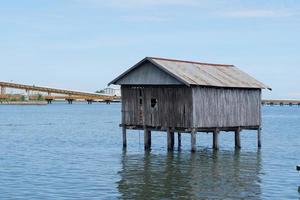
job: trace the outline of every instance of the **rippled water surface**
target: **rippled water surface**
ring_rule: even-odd
[[[190,153],[190,135],[182,135],[183,144],[182,151],[166,152],[166,133],[152,133],[152,150],[149,154],[143,151],[143,133],[138,131],[128,131],[128,147],[126,152],[122,151],[121,144],[121,131],[118,126],[120,122],[120,104],[107,105],[103,104],[79,104],[68,105],[59,103],[46,106],[0,106],[0,199],[299,199],[298,186],[300,186],[300,176],[294,168],[300,163],[300,107],[263,107],[263,145],[260,151],[256,147],[256,131],[243,131],[241,135],[242,148],[239,152],[234,150],[234,133],[222,133],[220,137],[220,151],[214,152],[211,148],[212,138],[210,134],[201,133],[197,135],[197,150],[195,154]]]

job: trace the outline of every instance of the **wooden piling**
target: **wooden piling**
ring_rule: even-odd
[[[219,142],[218,137],[219,133],[219,129],[215,129],[213,132],[213,148],[214,150],[218,150],[219,148]]]
[[[171,141],[172,149],[174,149],[175,141],[175,136],[174,132],[171,132]]]
[[[172,131],[169,129],[167,129],[167,147],[168,151],[173,151],[174,149],[174,132],[170,132]]]
[[[257,142],[258,148],[261,148],[261,128],[259,127],[257,131]]]
[[[181,132],[178,132],[178,148],[180,151],[181,147]]]
[[[235,148],[240,149],[241,148],[240,137],[240,133],[241,129],[239,128],[238,127],[235,131]]]
[[[192,130],[191,135],[191,152],[196,152],[196,130]]]
[[[151,131],[146,128],[144,130],[144,149],[146,150],[150,150],[151,148]]]
[[[127,137],[126,132],[126,128],[125,124],[122,128],[122,131],[123,145],[124,150],[127,146]]]

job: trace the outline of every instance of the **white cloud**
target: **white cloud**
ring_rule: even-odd
[[[255,9],[251,10],[243,10],[231,11],[223,13],[224,16],[229,17],[242,17],[247,18],[264,17],[288,17],[292,16],[299,15],[299,12],[290,10],[268,10],[258,9]]]
[[[174,5],[174,6],[178,5],[183,6],[188,6],[201,5],[199,4],[203,1],[201,0],[76,0],[74,1],[85,3],[91,3],[95,5],[99,5],[103,6],[103,5],[107,6],[123,8],[139,8],[144,7],[163,6],[169,6]]]
[[[124,2],[124,0],[116,0],[114,1],[110,1],[111,3],[111,5],[117,5],[137,7],[153,6],[168,5],[193,5],[198,4],[199,1],[193,0],[128,0]]]
[[[167,17],[159,16],[151,16],[143,15],[145,16],[140,15],[142,16],[134,15],[130,15],[126,16],[122,16],[121,19],[121,20],[131,22],[163,22],[170,21],[171,19]]]

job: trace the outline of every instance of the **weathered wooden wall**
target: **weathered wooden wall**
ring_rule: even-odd
[[[115,83],[115,84],[124,85],[183,85],[183,84],[171,76],[167,73],[155,66],[150,62],[146,61],[140,65],[138,68],[134,69],[131,73],[127,74],[122,78]]]
[[[192,126],[193,105],[192,100],[192,89],[188,87],[182,86],[163,86],[159,87],[153,86],[138,87],[126,86],[121,86],[122,96],[122,123],[126,125],[134,125],[143,126],[143,125],[155,127],[161,127],[168,128],[166,127],[188,128]],[[156,107],[152,108],[151,105],[151,98],[157,99],[157,103]],[[142,99],[142,105],[140,105],[140,99]]]
[[[261,89],[244,89],[224,88],[202,87],[193,87],[193,127],[225,127],[248,126],[259,126],[261,123]]]
[[[141,126],[181,128],[216,128],[236,127],[261,126],[261,89],[243,89],[225,88],[203,87],[169,86],[147,86],[139,87],[122,85],[121,89],[122,93],[122,124],[126,125]],[[151,105],[151,99],[157,99],[157,105],[153,108]]]

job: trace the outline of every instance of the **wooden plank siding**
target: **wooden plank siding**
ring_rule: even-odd
[[[122,95],[122,124],[128,126],[139,126],[173,128],[217,128],[244,127],[261,126],[261,89],[246,89],[224,88],[205,87],[167,86],[123,86],[121,87]],[[156,99],[158,104],[154,107],[151,107],[151,99]],[[142,105],[139,104],[142,100]]]
[[[192,118],[193,112],[192,93],[192,89],[188,87],[182,86],[173,87],[171,86],[160,86],[162,87],[150,86],[137,87],[131,86],[121,86],[122,94],[122,124],[126,125],[158,127],[170,127],[187,128],[191,127],[193,122]],[[151,107],[151,99],[157,99],[157,104],[155,107]],[[140,104],[140,99],[142,99],[143,106],[141,108]],[[142,114],[142,120],[139,119]]]
[[[261,89],[246,89],[224,88],[202,87],[193,87],[193,127],[228,127],[251,126],[261,126]]]
[[[145,62],[135,69],[130,73],[125,75],[124,77],[116,82],[116,84],[123,85],[174,85],[184,85],[184,84],[180,82],[148,61],[145,61]]]

